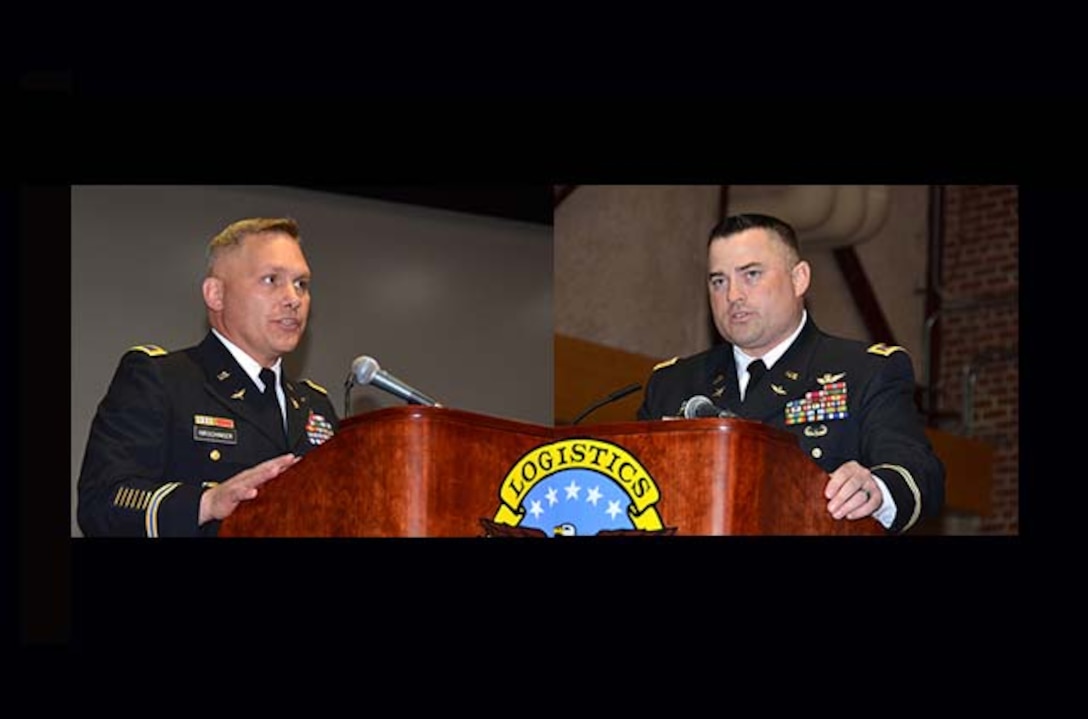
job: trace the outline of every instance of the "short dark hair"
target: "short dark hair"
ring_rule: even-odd
[[[766,229],[778,236],[799,259],[800,257],[800,248],[796,233],[792,226],[783,220],[769,215],[754,213],[743,213],[728,216],[712,229],[708,241],[708,247],[714,240],[728,237],[750,229]]]

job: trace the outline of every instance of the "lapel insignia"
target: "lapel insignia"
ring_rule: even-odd
[[[291,397],[290,400],[294,409],[297,410],[299,409],[299,404],[297,400],[293,397]]]
[[[821,424],[815,427],[810,425],[804,428],[804,433],[806,437],[815,438],[822,437],[828,433],[827,425]]]
[[[247,388],[243,388],[231,395],[231,399],[243,399]]]
[[[821,377],[817,377],[817,382],[821,385],[826,385],[837,382],[845,377],[845,373],[834,374],[826,373]]]
[[[230,373],[225,370],[220,372],[217,376],[218,381],[223,381],[230,377]]]
[[[719,387],[712,393],[712,397],[716,398],[720,398],[724,392],[725,388],[726,387]]]
[[[724,377],[725,378],[723,374],[719,374],[712,379],[712,384],[716,385],[719,384],[724,381]]]
[[[799,376],[798,372],[789,370],[785,372],[787,378],[793,381],[797,380]]]
[[[771,386],[772,391],[779,395],[786,395],[787,391],[783,387],[776,385],[772,383]]]

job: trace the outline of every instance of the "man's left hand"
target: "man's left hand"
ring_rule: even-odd
[[[842,465],[830,474],[830,478],[825,488],[825,496],[829,501],[827,507],[830,514],[837,520],[844,518],[854,520],[870,516],[881,507],[883,500],[882,494],[868,469],[862,466],[857,462],[852,460]]]

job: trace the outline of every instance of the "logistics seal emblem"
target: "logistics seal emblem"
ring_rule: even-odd
[[[535,447],[519,459],[506,475],[499,489],[500,504],[493,518],[480,520],[487,536],[561,537],[595,535],[661,536],[674,534],[676,529],[664,526],[656,506],[661,497],[660,490],[650,475],[634,456],[618,445],[592,438],[573,438]]]

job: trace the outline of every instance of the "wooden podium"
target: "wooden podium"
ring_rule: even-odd
[[[620,487],[630,498],[626,511],[634,527],[603,533],[633,536],[752,535],[881,535],[885,532],[874,519],[835,521],[828,514],[822,492],[828,476],[801,451],[793,435],[757,422],[735,418],[612,423],[569,427],[546,427],[446,408],[404,406],[378,410],[344,419],[336,436],[306,455],[301,461],[263,487],[258,498],[243,504],[220,525],[219,537],[431,537],[552,536],[550,532],[526,529],[529,504],[520,505],[535,485],[575,470],[602,485]]]

